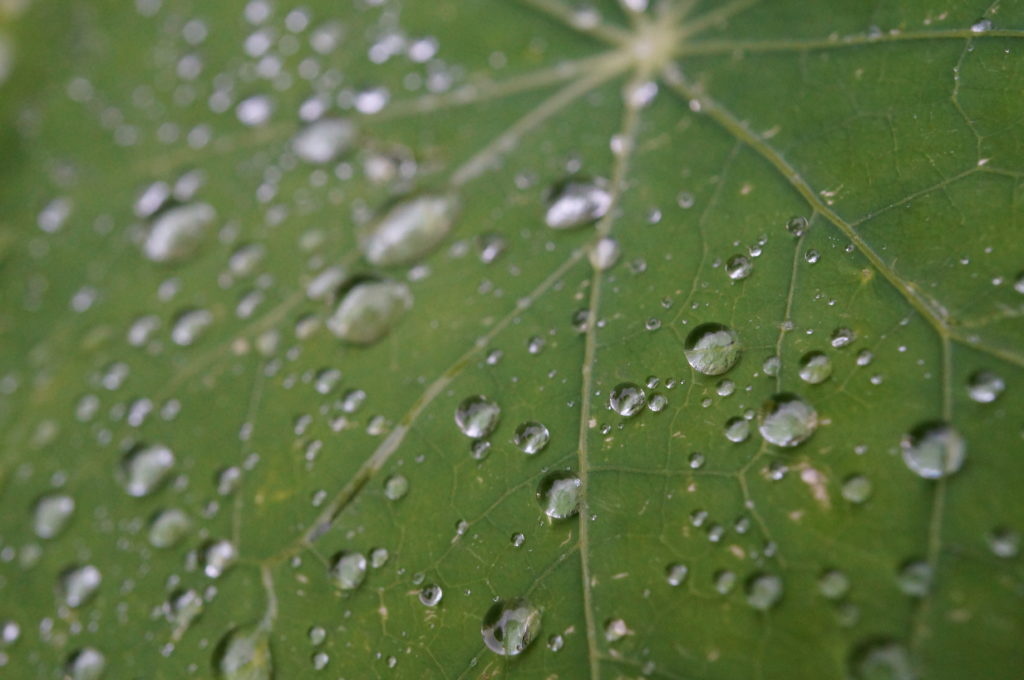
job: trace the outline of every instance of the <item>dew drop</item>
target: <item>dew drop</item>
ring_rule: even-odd
[[[64,494],[51,494],[42,497],[36,502],[34,510],[33,524],[36,535],[43,539],[52,539],[59,535],[67,526],[73,514],[75,507],[74,499]]]
[[[818,425],[818,414],[811,405],[796,395],[787,393],[780,393],[766,401],[759,414],[759,430],[763,438],[770,443],[780,447],[795,447],[807,440],[814,432]]]
[[[122,487],[130,495],[136,497],[142,497],[150,495],[159,490],[166,480],[175,464],[175,456],[165,445],[153,445],[137,447],[126,454],[122,459],[120,467]]]
[[[525,542],[525,535],[520,532],[515,532],[511,537],[511,543],[513,547],[518,548],[522,546]]]
[[[202,562],[204,574],[210,578],[218,578],[234,565],[238,558],[237,548],[229,540],[219,539],[205,544],[202,550]]]
[[[832,374],[833,369],[831,361],[827,355],[821,352],[813,351],[804,355],[800,360],[799,375],[801,379],[810,384],[819,384],[827,380]]]
[[[672,587],[676,587],[682,584],[688,575],[689,570],[687,565],[680,563],[670,563],[665,570],[665,578],[667,583]]]
[[[614,266],[619,259],[621,252],[618,241],[609,237],[604,237],[599,240],[588,253],[589,260],[593,268],[597,271],[601,272],[606,271]]]
[[[723,595],[730,593],[734,588],[737,578],[735,573],[729,570],[718,570],[713,577],[713,584],[716,590]]]
[[[842,571],[835,569],[828,569],[818,578],[818,588],[822,595],[828,599],[833,600],[838,600],[844,597],[849,592],[850,586],[850,581],[848,576]]]
[[[326,640],[326,630],[321,626],[311,626],[308,631],[308,637],[312,645],[318,646]]]
[[[729,278],[733,280],[743,280],[750,276],[753,270],[753,263],[746,255],[737,254],[728,259],[725,266],[725,270]]]
[[[746,583],[746,595],[747,603],[752,607],[759,610],[765,611],[776,605],[783,595],[783,584],[781,578],[773,574],[763,573],[752,576]]]
[[[216,216],[216,212],[210,205],[202,203],[175,206],[156,216],[152,221],[142,247],[145,256],[152,261],[161,263],[180,261],[192,255],[199,247],[206,233]]]
[[[833,348],[842,348],[847,346],[856,340],[856,333],[851,329],[847,327],[839,327],[834,330],[830,338],[830,343]]]
[[[332,161],[348,151],[356,140],[356,129],[354,124],[347,119],[331,118],[324,118],[308,125],[295,136],[292,142],[292,149],[301,160],[313,164],[324,164]]]
[[[191,528],[192,524],[187,514],[178,508],[169,508],[158,512],[151,520],[148,535],[149,543],[157,548],[163,549],[172,547],[178,544],[179,542]]]
[[[550,434],[548,428],[544,425],[540,423],[531,421],[520,424],[516,429],[514,437],[514,443],[525,453],[529,455],[534,455],[544,449],[547,445],[550,439]]]
[[[330,575],[337,586],[343,590],[350,591],[359,587],[365,579],[367,568],[367,561],[364,555],[358,552],[341,552],[334,557],[330,571]]]
[[[549,637],[547,642],[547,646],[549,650],[553,652],[557,652],[561,650],[564,646],[564,637],[559,634],[554,634]]]
[[[76,608],[85,604],[95,595],[102,582],[102,576],[100,570],[91,564],[67,569],[61,574],[60,583],[64,601],[69,607]]]
[[[171,339],[177,345],[184,347],[190,346],[196,342],[202,334],[214,321],[214,315],[207,309],[189,309],[178,314],[171,329]]]
[[[549,474],[540,483],[536,495],[545,514],[554,519],[566,519],[578,515],[582,483],[579,477],[570,472],[561,471]]]
[[[742,349],[737,334],[725,325],[714,323],[708,323],[699,326],[689,333],[686,339],[684,351],[687,361],[694,370],[706,375],[720,375],[726,373],[736,365],[742,353]]]
[[[415,262],[430,252],[443,240],[450,230],[458,210],[458,199],[453,195],[421,195],[400,202],[393,206],[371,225],[362,243],[362,249],[368,262],[378,266],[390,266]]]
[[[353,344],[368,345],[375,343],[389,333],[407,311],[412,307],[413,299],[408,287],[402,283],[390,280],[368,280],[356,284],[345,294],[334,313],[326,322],[327,328],[339,339]]]
[[[978,371],[971,375],[968,382],[968,394],[973,401],[980,403],[990,403],[996,400],[1005,389],[1005,383],[1003,379],[995,373],[988,371]]]
[[[863,475],[856,474],[848,477],[844,480],[841,491],[843,498],[852,503],[861,504],[865,502],[871,497],[873,489],[871,481]]]
[[[609,399],[609,406],[616,413],[624,417],[631,417],[641,412],[646,403],[646,395],[643,389],[637,385],[632,383],[621,383],[611,391]]]
[[[387,478],[384,483],[384,496],[390,500],[395,501],[402,499],[408,493],[409,487],[408,479],[404,475],[396,474]]]
[[[496,428],[500,418],[501,410],[497,403],[481,395],[475,395],[467,398],[460,403],[455,412],[455,422],[463,434],[473,439],[481,439],[490,435]]]
[[[67,680],[98,680],[102,677],[106,667],[106,658],[104,654],[94,647],[85,647],[72,653],[65,664],[64,671]]]
[[[419,599],[422,604],[429,607],[435,607],[440,603],[443,597],[443,590],[440,585],[432,584],[427,584],[420,589],[419,595]]]
[[[620,640],[633,632],[628,627],[624,619],[620,618],[611,618],[606,621],[604,627],[604,635],[606,640],[610,643]]]
[[[213,664],[218,678],[225,680],[270,680],[273,676],[272,658],[268,631],[262,626],[247,626],[230,631],[219,643],[215,652]]]
[[[547,226],[554,229],[570,229],[593,223],[605,215],[611,206],[613,197],[605,187],[606,181],[599,179],[591,181],[581,180],[572,180],[561,183],[552,190],[545,218]]]
[[[849,667],[851,680],[914,680],[915,676],[909,654],[903,645],[889,640],[876,640],[864,644],[855,649],[849,659]]]
[[[1006,527],[996,527],[987,535],[987,541],[990,549],[995,556],[1006,559],[1016,557],[1019,553],[1021,537],[1018,532]]]
[[[517,598],[509,601],[498,601],[488,611],[483,618],[481,633],[486,646],[494,653],[504,656],[516,656],[522,653],[533,641],[541,630],[541,611],[523,598]]]
[[[167,619],[174,625],[177,630],[185,630],[197,619],[204,609],[204,603],[202,597],[193,589],[173,592],[164,605],[164,613]]]
[[[786,228],[789,233],[798,238],[803,236],[806,232],[809,226],[809,222],[807,218],[802,216],[794,216],[786,223]]]
[[[741,443],[747,440],[750,435],[750,422],[741,417],[734,417],[725,422],[724,432],[725,438],[734,443]]]
[[[897,580],[900,590],[911,597],[925,597],[930,590],[932,579],[932,568],[928,563],[922,560],[912,560],[905,563],[901,568]]]
[[[941,421],[930,421],[917,426],[901,440],[901,444],[903,459],[908,468],[920,477],[927,479],[937,479],[957,472],[963,465],[966,455],[966,444],[963,438],[955,428]]]

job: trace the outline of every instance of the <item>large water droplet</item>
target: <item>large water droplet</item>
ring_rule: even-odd
[[[57,536],[65,529],[71,518],[75,508],[75,502],[70,496],[63,494],[52,494],[41,497],[37,502],[34,509],[34,530],[37,536],[44,539],[51,539]]]
[[[959,432],[951,426],[941,421],[930,421],[916,427],[901,440],[903,459],[908,468],[920,477],[928,479],[937,479],[957,472],[963,465],[966,455],[966,444]]]
[[[495,653],[504,656],[516,656],[522,653],[536,638],[541,628],[541,611],[521,597],[506,602],[500,600],[490,608],[484,617],[481,628],[481,633],[486,646]]]
[[[328,329],[340,339],[354,344],[367,345],[374,343],[386,335],[412,306],[413,300],[411,292],[405,284],[389,280],[378,281],[373,280],[357,283],[344,296],[333,315],[326,322]]]
[[[737,334],[725,325],[714,323],[708,323],[697,327],[687,336],[684,349],[687,361],[694,370],[706,375],[721,375],[733,368],[740,359],[742,349]]]
[[[544,425],[540,423],[531,421],[520,424],[516,429],[514,437],[514,443],[525,453],[531,455],[538,453],[545,448],[549,441],[550,435],[548,428]]]
[[[573,473],[565,471],[559,471],[547,475],[541,482],[537,491],[537,497],[545,514],[554,519],[565,519],[575,516],[579,511],[580,497],[582,486],[580,478]]]
[[[752,576],[746,583],[746,598],[749,605],[754,608],[764,611],[770,609],[781,599],[783,592],[783,584],[781,578],[773,574],[764,573]]]
[[[434,249],[449,232],[458,209],[458,199],[452,195],[421,195],[398,203],[371,225],[361,247],[367,260],[374,265],[387,266],[410,263],[418,260]]]
[[[636,415],[642,410],[646,403],[646,395],[643,389],[637,385],[632,383],[621,383],[611,391],[609,399],[609,406],[616,413],[625,417],[631,417]]]
[[[335,556],[329,573],[337,586],[343,590],[354,590],[360,586],[365,579],[367,568],[367,561],[364,555],[358,552],[342,552]]]
[[[828,356],[821,352],[813,351],[806,354],[801,358],[799,372],[801,379],[810,384],[820,384],[826,380],[831,376],[833,368],[832,363]]]
[[[151,520],[148,537],[150,544],[157,548],[170,548],[177,544],[191,528],[191,521],[186,513],[176,508],[170,508],[158,512]]]
[[[128,494],[135,497],[142,497],[152,494],[160,488],[168,477],[175,463],[175,456],[168,447],[158,444],[154,445],[137,447],[126,454],[121,463],[122,485]]]
[[[175,206],[156,216],[152,222],[143,245],[143,251],[146,257],[155,262],[169,262],[178,261],[186,258],[197,250],[206,232],[216,217],[216,212],[210,205],[202,203]]]
[[[356,138],[356,129],[354,124],[347,119],[325,118],[312,123],[297,133],[292,142],[292,149],[299,158],[308,163],[317,164],[327,163],[337,158],[350,149]]]
[[[495,429],[499,421],[501,410],[497,403],[480,394],[466,398],[457,406],[455,413],[455,421],[462,433],[473,439],[479,439],[489,436]]]
[[[76,608],[88,602],[96,593],[102,582],[102,576],[100,570],[91,564],[68,569],[61,574],[60,583],[65,603],[70,607]]]
[[[808,403],[794,394],[783,393],[775,395],[764,404],[759,414],[759,430],[763,438],[770,443],[782,447],[795,447],[808,439],[814,432],[819,424],[816,410]]]
[[[248,626],[230,631],[220,642],[215,652],[213,664],[218,678],[225,680],[269,680],[273,675],[272,659],[269,635],[263,626]]]
[[[905,647],[897,642],[886,640],[876,640],[860,645],[851,655],[849,661],[849,669],[853,680],[914,680],[915,676],[909,655]]]
[[[593,181],[583,180],[572,180],[564,182],[553,189],[545,217],[546,225],[554,229],[568,229],[578,227],[595,222],[606,214],[612,203],[612,197],[605,187],[605,181],[598,179]]]

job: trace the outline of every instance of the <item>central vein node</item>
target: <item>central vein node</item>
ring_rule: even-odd
[[[660,70],[671,61],[677,52],[683,33],[677,21],[672,17],[667,16],[655,21],[646,21],[636,27],[631,40],[627,43],[630,59],[637,68],[648,73],[654,73]]]

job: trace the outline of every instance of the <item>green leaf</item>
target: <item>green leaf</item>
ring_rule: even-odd
[[[497,678],[1017,678],[1024,663],[1024,566],[1020,557],[1024,349],[1024,252],[1020,238],[1024,173],[1024,2],[800,1],[356,0],[340,3],[69,2],[0,2],[0,661],[4,678]]]

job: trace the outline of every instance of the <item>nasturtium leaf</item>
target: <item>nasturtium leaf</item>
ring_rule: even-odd
[[[1024,245],[1024,3],[1019,0],[342,0],[195,2],[188,0],[0,0],[0,676],[7,678],[679,678],[1011,680],[1024,670],[1024,502]]]

